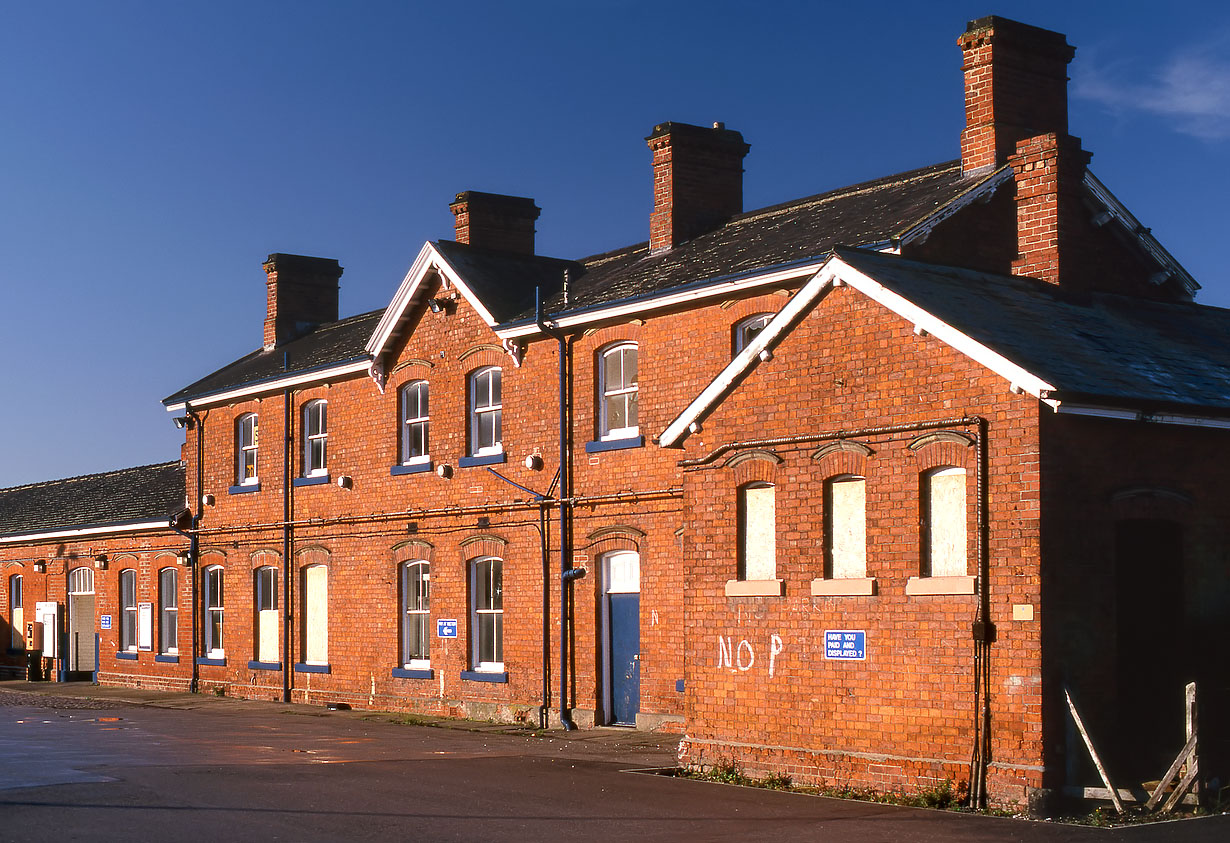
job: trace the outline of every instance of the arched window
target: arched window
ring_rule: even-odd
[[[256,413],[247,413],[238,418],[236,424],[236,485],[253,485],[258,483],[257,455],[258,451],[258,418]]]
[[[119,576],[120,596],[120,650],[134,652],[138,649],[137,630],[136,570],[128,569],[120,572]]]
[[[923,575],[932,577],[967,576],[967,541],[966,472],[964,468],[945,466],[930,470],[923,475],[922,501],[924,534],[923,539]]]
[[[69,594],[76,595],[85,595],[94,594],[94,570],[88,567],[78,567],[71,571],[69,577]]]
[[[159,572],[159,653],[173,655],[178,653],[177,641],[178,633],[178,571],[173,567],[166,567]]]
[[[217,659],[224,658],[225,653],[223,645],[224,619],[224,569],[218,565],[204,569],[202,578],[204,614],[203,621],[203,649],[207,657]]]
[[[601,399],[600,414],[600,438],[605,440],[630,438],[638,435],[638,346],[634,343],[622,343],[604,350],[601,355],[601,365],[599,375]]]
[[[428,396],[429,390],[427,381],[416,381],[401,387],[401,464],[413,464],[429,461],[429,413]]]
[[[865,478],[849,474],[833,477],[825,483],[825,575],[829,578],[845,579],[850,578],[865,578],[867,573],[866,508]]]
[[[753,581],[772,580],[776,578],[776,541],[775,486],[765,482],[754,482],[739,488],[739,564],[738,579]]]
[[[310,665],[328,665],[328,568],[324,565],[313,565],[303,569],[302,578],[302,645],[301,650],[304,663]]]
[[[430,664],[430,562],[420,560],[403,563],[402,568],[402,650],[401,659],[404,669],[428,669]]]
[[[760,333],[775,314],[771,313],[760,313],[745,318],[736,323],[733,329],[733,353],[737,355],[741,351]]]
[[[470,377],[470,404],[471,408],[470,431],[471,454],[477,456],[501,453],[503,449],[502,444],[502,404],[501,385],[502,373],[500,367],[488,367],[477,371]]]
[[[275,663],[279,661],[279,622],[277,586],[277,568],[270,566],[261,566],[254,571],[254,581],[256,620],[256,657],[258,661],[266,663]]]
[[[9,598],[10,620],[12,630],[11,645],[13,649],[23,650],[26,646],[24,627],[23,577],[15,574],[9,577]]]
[[[304,477],[319,476],[327,474],[327,441],[328,437],[327,414],[327,401],[320,399],[306,403],[303,412],[304,416],[303,427],[304,456],[303,473]]]
[[[502,560],[494,557],[476,559],[472,564],[471,598],[472,608],[471,626],[472,634],[472,663],[474,671],[491,672],[500,672],[504,671],[503,654],[503,603]]]

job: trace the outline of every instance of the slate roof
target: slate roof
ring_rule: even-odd
[[[499,324],[525,312],[533,313],[536,286],[541,286],[544,301],[555,295],[562,287],[563,272],[568,269],[573,277],[579,277],[584,271],[583,264],[579,262],[539,256],[519,255],[484,249],[447,240],[432,243],[439,252],[458,273]]]
[[[269,350],[260,349],[245,356],[165,398],[163,404],[175,404],[246,386],[367,359],[365,345],[383,314],[382,309],[319,326],[306,335]]]
[[[1035,279],[984,273],[905,260],[900,257],[854,249],[838,249],[834,252],[846,263],[1029,372],[1056,386],[1055,398],[1137,406],[1197,408],[1214,411],[1230,411],[1230,310],[1192,303],[1164,303],[1117,295],[1072,293]]]
[[[167,520],[184,506],[185,471],[180,462],[175,461],[39,483],[0,490],[0,537]]]
[[[837,244],[864,246],[890,242],[954,200],[988,180],[993,174],[963,177],[959,161],[952,161],[855,185],[738,215],[718,230],[700,236],[664,253],[649,255],[647,242],[582,260],[586,274],[571,280],[568,313],[659,294],[669,289],[812,259],[822,259]],[[553,316],[565,310],[560,295],[546,301],[544,305]],[[522,310],[516,322],[532,319],[534,313]]]

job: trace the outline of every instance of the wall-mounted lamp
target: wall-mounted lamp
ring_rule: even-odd
[[[185,551],[177,554],[176,561],[178,565],[186,567],[190,565],[191,561],[191,557],[189,553]]]
[[[541,456],[536,454],[533,454],[526,457],[524,463],[526,468],[537,472],[543,468],[543,460]]]
[[[216,501],[215,496],[211,494],[204,494],[201,499],[202,505],[211,507],[215,505]]]
[[[177,416],[172,419],[176,427],[181,430],[187,427],[189,419],[185,416]]]
[[[767,362],[773,359],[773,355],[770,349],[766,348],[759,352],[758,358],[762,362]]]
[[[42,561],[38,561],[33,564],[33,568],[36,573],[46,573],[46,563]]]
[[[490,518],[486,516],[482,516],[477,519],[477,527],[481,529],[485,529],[490,527]]]
[[[439,300],[440,299],[434,299],[429,300],[428,305],[432,313],[440,313],[444,311],[444,303]]]
[[[690,433],[695,434],[702,432],[702,426],[700,422],[695,421],[689,424],[688,429]]]
[[[353,486],[352,476],[342,475],[337,478],[336,482],[338,487],[344,489],[351,489]]]
[[[453,475],[453,470],[450,464],[441,464],[436,467],[436,472],[438,476],[444,479],[450,479]]]
[[[107,560],[104,555],[96,556],[93,562],[94,568],[100,570],[105,570],[108,566]]]

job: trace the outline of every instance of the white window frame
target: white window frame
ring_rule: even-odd
[[[119,571],[120,646],[119,650],[127,652],[136,652],[138,648],[138,636],[137,581],[136,570],[131,568]]]
[[[267,565],[256,568],[254,572],[254,604],[256,617],[255,656],[259,661],[276,661],[280,659],[278,593],[277,588],[278,570],[276,566]],[[272,628],[272,642],[266,641],[265,632]],[[271,648],[274,658],[268,659],[261,657],[269,654]]]
[[[303,410],[303,477],[325,476],[328,471],[328,415],[326,399],[316,399],[305,403]]]
[[[429,384],[427,380],[417,380],[403,385],[400,392],[401,444],[401,464],[406,465],[420,464],[430,461]],[[415,431],[421,431],[422,453],[415,453]],[[412,394],[416,397],[414,413],[412,415],[411,401]]]
[[[9,595],[10,624],[12,629],[11,648],[24,651],[27,645],[24,626],[24,583],[23,576],[19,574],[10,575],[8,583]]]
[[[471,662],[474,672],[504,673],[503,648],[504,641],[503,574],[504,559],[489,556],[475,559],[470,565],[471,623]],[[479,595],[485,573],[488,598],[481,606]],[[490,575],[492,571],[498,571],[498,585],[495,577]],[[484,636],[489,632],[491,641],[485,641]],[[493,658],[483,658],[488,654]]]
[[[242,486],[255,485],[259,483],[258,460],[259,439],[258,418],[257,413],[245,413],[238,418],[236,424],[236,484]]]
[[[159,653],[169,655],[178,655],[178,570],[173,567],[165,567],[159,571]]]
[[[83,566],[72,569],[69,575],[69,595],[91,595],[95,593],[94,582],[94,572],[92,568]]]
[[[639,433],[638,401],[639,387],[639,350],[636,342],[621,342],[604,349],[599,358],[599,392],[600,440],[618,440],[636,437]],[[622,403],[624,411],[624,424],[615,428],[611,419],[610,405],[614,402]],[[608,368],[612,358],[618,358],[619,377],[617,382],[613,383]],[[630,382],[628,376],[628,361],[630,357],[632,373]]]
[[[744,318],[735,324],[733,331],[733,355],[740,353],[768,323],[776,313],[759,313]]]
[[[471,455],[476,456],[490,455],[503,453],[502,434],[502,369],[497,366],[490,366],[474,371],[469,380],[470,390],[470,429]],[[493,418],[491,437],[494,441],[485,443],[481,434],[482,419],[489,416]]]
[[[202,582],[203,623],[202,638],[203,649],[207,658],[224,658],[225,611],[224,607],[225,591],[224,568],[216,565],[204,568]]]
[[[401,564],[401,658],[404,669],[430,669],[430,595],[431,585],[430,562],[426,560],[411,560]],[[415,649],[411,640],[411,633],[417,630],[421,637],[419,653],[411,652]]]

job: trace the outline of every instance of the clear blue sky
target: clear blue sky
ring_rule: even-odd
[[[1094,154],[1092,168],[1199,280],[1204,303],[1230,307],[1230,279],[1223,252],[1230,181],[1230,6],[1212,2],[816,2],[386,2],[0,2],[0,210],[1,487],[178,458],[181,439],[159,399],[260,345],[265,304],[262,259],[275,250],[338,258],[344,267],[340,308],[345,316],[385,306],[423,241],[452,236],[448,201],[464,188],[532,196],[543,210],[538,223],[540,253],[574,258],[646,239],[651,201],[649,155],[643,139],[658,121],[725,122],[749,141],[744,198],[749,209],[956,157],[963,120],[960,57],[955,41],[968,19],[994,13],[1064,32],[1073,45],[1071,129]]]

